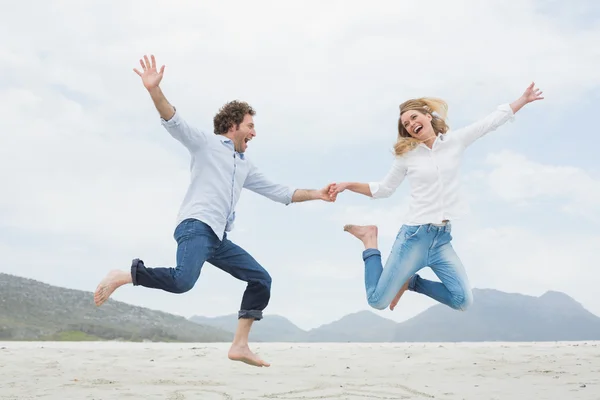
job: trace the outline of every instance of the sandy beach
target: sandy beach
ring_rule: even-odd
[[[600,342],[571,343],[383,344],[256,344],[252,347],[273,366],[269,368],[258,368],[227,360],[228,344],[104,343],[2,342],[0,346],[0,400],[59,399],[163,399],[171,400],[254,399],[494,399],[600,399]]]

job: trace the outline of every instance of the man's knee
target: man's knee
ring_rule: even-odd
[[[252,278],[247,280],[247,286],[242,303],[242,310],[248,311],[249,310],[258,312],[266,308],[269,303],[271,295],[271,289],[272,277],[265,271],[259,274],[255,274]],[[251,317],[256,319],[256,315],[250,315]]]
[[[263,277],[257,281],[253,282],[253,286],[255,286],[257,292],[258,292],[263,296],[265,297],[267,302],[270,298],[271,292],[271,288],[272,280],[271,278],[268,274]]]
[[[270,291],[272,282],[272,278],[270,275],[267,271],[265,271],[263,280],[266,287],[267,287]]]
[[[268,291],[270,291],[272,282],[272,278],[269,273],[265,270],[263,269],[260,274],[252,279],[250,282],[256,285],[261,286],[264,288]]]
[[[174,280],[173,285],[173,293],[180,294],[190,291],[195,285],[195,281],[179,278]]]

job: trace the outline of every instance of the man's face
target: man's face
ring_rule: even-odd
[[[234,144],[235,150],[239,153],[244,153],[248,146],[248,142],[253,139],[256,135],[253,118],[250,114],[246,114],[242,122],[236,130],[234,130],[232,140]]]

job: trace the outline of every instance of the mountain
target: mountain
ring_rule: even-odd
[[[563,341],[600,340],[600,318],[589,312],[579,303],[565,294],[557,292],[548,292],[539,297],[508,293],[490,289],[474,289],[474,302],[471,308],[465,312],[456,311],[442,305],[436,305],[411,319],[399,324],[394,335],[394,341],[419,341],[423,342],[442,341]]]
[[[356,313],[350,314],[336,321],[329,324],[323,325],[308,332],[308,341],[313,342],[387,342],[392,341],[397,323],[391,320],[381,317],[370,311],[361,311]]]
[[[299,328],[286,318],[278,315],[267,315],[260,321],[253,324],[249,337],[249,341],[270,342],[302,342],[306,341],[307,332]],[[226,316],[214,317],[208,317],[194,316],[190,318],[190,321],[201,324],[216,327],[234,333],[238,323],[237,314],[231,314]]]
[[[369,342],[390,341],[393,337],[397,323],[379,316],[369,311],[361,311],[345,316],[338,320],[309,331],[302,330],[286,318],[278,315],[265,315],[262,320],[253,324],[249,339],[256,342]],[[194,316],[189,319],[194,322],[215,327],[229,331],[234,333],[237,326],[237,314],[231,314],[226,316],[214,317],[208,317]]]
[[[567,341],[600,340],[600,318],[586,310],[582,305],[564,293],[550,291],[538,297],[487,289],[474,289],[474,305],[464,313],[440,304],[433,306],[407,321],[400,323],[384,318],[376,311],[361,311],[344,316],[338,320],[307,331],[301,329],[282,316],[266,314],[263,320],[254,324],[249,339],[255,342],[400,342],[523,341]],[[0,273],[0,340],[98,340],[212,342],[230,342],[237,325],[237,314],[211,318],[195,316],[189,320],[182,317],[120,302],[110,299],[100,307],[94,306],[92,293],[53,286],[33,280]]]
[[[551,291],[539,297],[510,293],[489,289],[474,289],[474,305],[465,312],[453,310],[446,306],[439,304],[402,323],[398,323],[382,317],[377,312],[363,311],[351,314],[333,322],[308,331],[303,331],[285,318],[274,315],[265,315],[263,320],[253,325],[251,339],[255,341],[272,342],[439,342],[484,341],[563,341],[600,340],[600,318],[586,310],[580,303],[563,293]],[[234,332],[237,323],[235,314],[227,317],[206,318],[195,316],[192,320]]]
[[[183,317],[130,305],[110,299],[100,307],[94,306],[92,293],[53,286],[33,280],[0,273],[0,340],[102,340],[208,342],[230,342],[233,337],[232,333],[210,326],[196,324]]]

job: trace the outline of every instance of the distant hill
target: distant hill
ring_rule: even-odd
[[[309,331],[302,330],[286,318],[278,315],[267,315],[259,322],[253,324],[249,337],[250,341],[269,342],[359,342],[390,341],[393,337],[397,323],[379,316],[369,311],[361,311],[343,317],[339,320]],[[194,316],[190,318],[191,321],[215,327],[234,332],[238,322],[236,313],[224,316],[216,317],[208,317]]]
[[[380,316],[370,311],[361,311],[359,312],[347,315],[332,323],[323,325],[308,332],[308,342],[387,342],[392,341],[397,324],[396,322]]]
[[[508,293],[490,289],[474,289],[474,305],[467,312],[460,312],[439,304],[400,324],[382,317],[375,311],[363,311],[351,314],[333,322],[308,331],[302,330],[283,317],[272,315],[265,315],[264,319],[253,326],[253,340],[268,342],[439,342],[484,341],[563,341],[600,340],[600,318],[589,312],[580,304],[564,293],[550,291],[539,297]],[[236,315],[212,318],[192,317],[196,321],[234,332],[237,322]]]
[[[260,321],[253,324],[249,337],[250,341],[273,342],[302,342],[306,341],[307,333],[295,325],[290,321],[284,317],[276,315],[269,315]],[[194,316],[190,318],[190,321],[201,324],[220,328],[234,333],[238,323],[237,313],[224,316],[216,317],[208,317]]]
[[[0,340],[100,340],[210,342],[232,341],[233,333],[209,326],[196,324],[182,317],[127,304],[110,299],[99,308],[93,302],[93,293],[57,287],[33,280],[0,273]]]
[[[539,297],[508,293],[490,289],[474,290],[474,305],[467,312],[458,312],[441,305],[436,305],[411,319],[399,324],[394,335],[394,341],[563,341],[600,340],[600,318],[589,312],[580,304],[565,294],[551,291]]]
[[[301,329],[284,317],[266,314],[263,320],[253,325],[249,340],[256,342],[414,342],[507,341],[565,341],[600,340],[600,318],[586,310],[582,305],[564,293],[550,291],[539,297],[510,293],[489,289],[474,289],[474,305],[467,312],[459,312],[439,304],[402,323],[398,323],[383,317],[376,311],[362,311],[344,316],[338,320],[307,331]],[[94,306],[92,293],[53,286],[33,280],[0,273],[0,340],[95,340],[213,342],[231,342],[238,321],[236,314],[211,318],[195,316],[190,319],[127,304],[110,299],[101,307]]]

